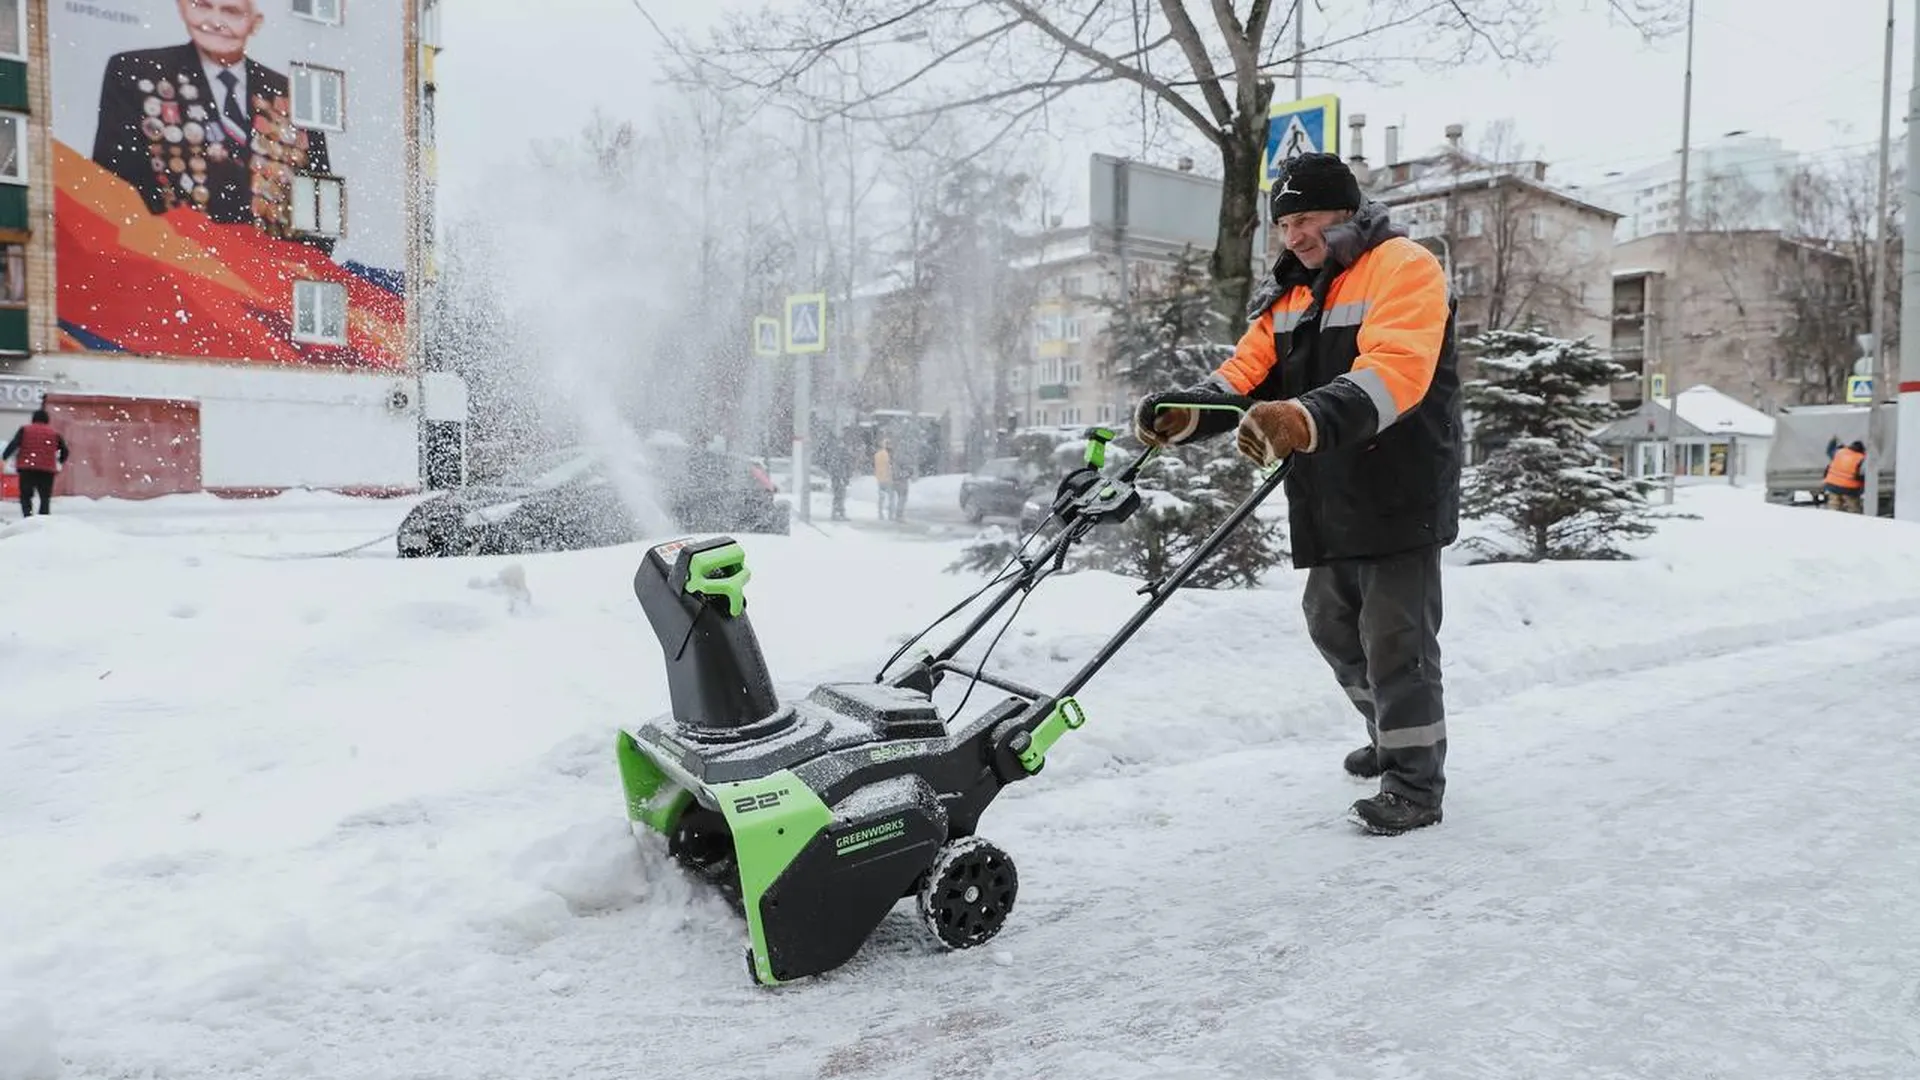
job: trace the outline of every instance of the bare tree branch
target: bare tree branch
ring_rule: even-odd
[[[1149,75],[1137,66],[1124,64],[1067,34],[1024,0],[993,0],[1017,13],[1029,24],[1053,39],[1064,48],[1111,72],[1118,77],[1138,84],[1163,100],[1191,122],[1200,131],[1218,140],[1220,129],[1188,101],[1164,82]]]
[[[1221,88],[1221,79],[1214,66],[1206,44],[1201,38],[1198,28],[1185,11],[1182,0],[1160,0],[1160,5],[1169,22],[1172,34],[1187,60],[1218,126],[1224,128],[1233,121],[1233,107]],[[1226,0],[1213,0],[1217,6]],[[1230,9],[1227,22],[1233,22]],[[1229,33],[1229,41],[1235,36]]]

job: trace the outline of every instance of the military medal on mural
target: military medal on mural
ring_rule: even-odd
[[[297,230],[294,204],[297,176],[333,178],[328,167],[324,134],[294,123],[286,76],[248,58],[222,68],[210,64],[192,44],[119,53],[111,58],[102,91],[93,159],[134,185],[154,214],[185,207],[204,212],[217,222],[250,224],[277,238],[305,242],[330,252],[333,238]]]

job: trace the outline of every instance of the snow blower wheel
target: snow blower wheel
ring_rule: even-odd
[[[1147,600],[1061,688],[1049,691],[1024,685],[986,668],[1008,617],[976,660],[958,655],[997,615],[1065,566],[1070,549],[1095,527],[1126,521],[1143,504],[1135,476],[1160,451],[1150,447],[1123,467],[1108,468],[1105,455],[1113,430],[1089,430],[1085,463],[1058,486],[1048,516],[1026,535],[1002,572],[896,651],[870,681],[823,683],[800,699],[780,702],[746,608],[747,556],[730,536],[679,539],[647,550],[634,577],[634,592],[665,656],[671,713],[618,731],[615,748],[629,822],[645,843],[663,843],[670,858],[723,892],[747,924],[746,958],[754,981],[771,986],[829,971],[849,961],[899,902],[915,897],[923,923],[942,945],[963,950],[990,940],[1004,928],[1017,894],[1018,877],[1008,853],[974,836],[981,817],[1003,788],[1041,773],[1053,744],[1086,721],[1075,695],[1285,479],[1290,465],[1283,460],[1176,569],[1138,590]],[[988,602],[949,643],[891,670],[920,639],[991,592]],[[1250,399],[1196,392],[1156,399],[1161,406],[1244,412]],[[967,685],[963,696],[944,716],[933,695],[949,676]],[[983,686],[998,692],[967,708],[974,691]],[[1052,526],[1038,552],[1027,551]]]
[[[974,836],[950,843],[943,847],[918,895],[918,908],[923,924],[940,943],[950,949],[964,949],[982,945],[998,934],[1014,906],[1018,888],[1018,875],[1012,859],[995,845]]]

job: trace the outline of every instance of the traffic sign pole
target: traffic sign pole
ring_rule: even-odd
[[[811,524],[811,493],[808,454],[812,415],[812,356],[826,351],[827,302],[823,293],[789,295],[786,299],[785,348],[794,361],[794,406],[792,448],[793,489],[797,500],[797,511],[802,522]]]
[[[811,490],[809,481],[807,436],[811,425],[811,357],[803,354],[795,354],[795,384],[794,425],[792,447],[793,488],[796,494],[798,515],[802,523],[811,523]]]

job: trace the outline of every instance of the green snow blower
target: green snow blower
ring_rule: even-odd
[[[1039,774],[1054,742],[1086,721],[1075,695],[1284,479],[1284,461],[1173,571],[1139,590],[1148,599],[1083,667],[1055,692],[1033,688],[984,670],[1004,624],[976,663],[962,663],[957,655],[1005,606],[1063,567],[1069,549],[1095,527],[1124,521],[1142,505],[1134,477],[1157,452],[1151,447],[1122,469],[1105,463],[1111,429],[1090,430],[1085,465],[1061,480],[1047,519],[1028,533],[1002,572],[896,651],[871,682],[824,683],[798,701],[779,702],[746,610],[747,556],[731,536],[679,539],[648,550],[636,574],[634,590],[665,652],[672,712],[617,735],[617,753],[629,818],[640,837],[660,834],[672,859],[725,894],[747,922],[747,964],[754,980],[769,986],[830,971],[851,959],[899,900],[915,896],[923,925],[941,946],[957,949],[982,945],[1000,932],[1015,902],[1019,879],[1009,854],[976,834],[981,816],[1003,787]],[[886,670],[931,630],[996,588],[998,592],[952,641],[888,676]],[[1244,412],[1250,399],[1184,392],[1159,404]],[[947,676],[971,680],[960,703],[943,718],[933,697]],[[981,683],[1006,695],[970,716],[964,715],[967,697]],[[1054,535],[1032,556],[1025,549],[1056,522]]]

